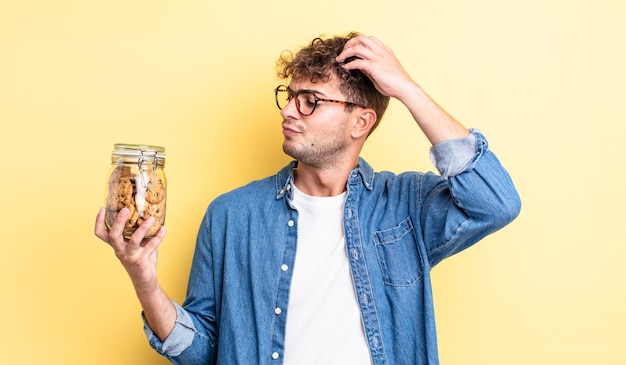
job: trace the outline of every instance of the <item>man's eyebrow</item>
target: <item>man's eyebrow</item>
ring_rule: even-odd
[[[293,94],[300,93],[305,93],[303,92],[310,93],[317,95],[325,96],[327,95],[323,92],[319,90],[313,89],[304,89],[294,90],[290,87],[288,86],[287,88],[289,93]]]

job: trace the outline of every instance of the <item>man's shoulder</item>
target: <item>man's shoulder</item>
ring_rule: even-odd
[[[259,194],[266,194],[275,190],[275,176],[274,175],[251,181],[241,186],[235,188],[218,196],[214,201],[224,201],[231,202],[233,201],[241,203],[245,202],[245,199],[249,199],[254,196],[255,197],[259,196]]]
[[[260,200],[271,199],[277,197],[281,189],[292,176],[295,161],[292,161],[280,169],[274,174],[255,180],[249,182],[244,185],[235,188],[218,196],[211,204],[238,204],[240,207],[242,204],[259,202]]]

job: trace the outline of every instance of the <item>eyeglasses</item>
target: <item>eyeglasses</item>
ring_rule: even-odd
[[[312,114],[316,108],[319,102],[329,102],[344,105],[362,106],[358,104],[346,101],[335,100],[319,98],[312,91],[302,90],[295,92],[285,85],[279,85],[275,90],[275,98],[277,106],[281,110],[286,107],[291,100],[295,98],[296,109],[304,116],[308,116]]]

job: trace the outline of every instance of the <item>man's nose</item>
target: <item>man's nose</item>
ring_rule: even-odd
[[[297,107],[298,100],[295,97],[288,101],[288,102],[281,110],[281,116],[285,119],[289,116],[294,117],[298,117],[300,114]]]

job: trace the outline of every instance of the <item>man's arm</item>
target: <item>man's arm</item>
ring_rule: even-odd
[[[404,69],[394,54],[392,50],[377,39],[370,36],[360,35],[347,42],[342,52],[336,59],[341,64],[351,57],[357,57],[343,65],[346,70],[358,69],[369,77],[380,92],[401,101],[409,110],[415,120],[431,143],[433,145],[443,141],[464,137],[470,134],[468,130],[438,105],[409,75]]]
[[[105,208],[102,208],[97,215],[94,232],[96,236],[111,246],[114,250],[116,255],[128,273],[144,312],[144,316],[148,324],[154,333],[161,341],[165,340],[174,327],[176,319],[176,308],[159,284],[156,270],[158,247],[165,235],[165,227],[162,227],[154,238],[145,238],[146,233],[154,223],[154,217],[149,217],[133,234],[130,239],[125,240],[122,235],[125,222],[128,218],[129,211],[126,207],[120,211],[114,224],[109,231],[106,230],[104,221],[105,217]]]
[[[434,265],[443,259],[470,246],[487,235],[505,226],[519,214],[521,203],[519,196],[508,174],[488,147],[486,140],[477,130],[471,136],[469,131],[445,111],[414,82],[398,61],[392,50],[375,38],[361,35],[349,40],[336,60],[341,63],[352,57],[357,57],[342,66],[347,70],[358,69],[369,77],[380,92],[401,101],[409,110],[417,123],[432,144],[431,155],[436,166],[446,180],[430,178],[426,192],[425,203],[422,207],[421,224],[423,228],[430,264]]]

